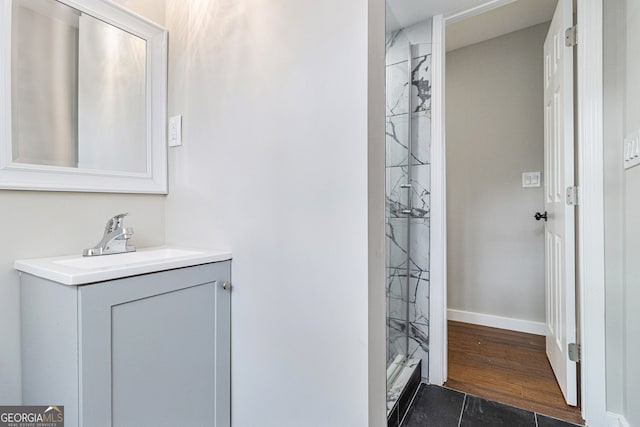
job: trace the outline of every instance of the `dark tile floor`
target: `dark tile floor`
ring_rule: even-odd
[[[501,426],[510,427],[572,427],[577,425],[544,416],[536,413],[480,398],[475,396],[438,386],[421,384],[414,400],[401,427],[497,427]]]

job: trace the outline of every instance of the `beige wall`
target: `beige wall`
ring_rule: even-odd
[[[20,312],[19,279],[17,272],[12,268],[15,259],[73,254],[80,254],[83,248],[94,245],[101,237],[106,220],[112,215],[123,212],[131,213],[126,223],[136,231],[132,242],[140,247],[164,244],[165,227],[165,196],[19,191],[0,191],[0,223],[3,227],[3,241],[0,247],[0,404],[21,404],[20,329]],[[163,2],[153,1],[163,13],[154,15],[155,19],[164,18]],[[126,2],[132,4],[134,0]]]
[[[607,2],[604,9],[604,151],[604,209],[605,231],[606,333],[606,370],[607,392],[607,410],[619,414],[624,413],[623,388],[625,367],[624,362],[625,358],[623,347],[625,330],[624,285],[624,191],[624,171],[622,167],[624,127],[625,49],[625,18],[623,1]]]
[[[164,27],[166,18],[166,0],[113,0],[113,1],[146,18]]]
[[[545,322],[544,299],[544,270],[543,223],[534,221],[533,214],[544,209],[542,188],[522,188],[521,173],[529,171],[543,171],[543,43],[549,26],[545,23],[447,53],[446,81],[447,159],[448,308],[452,309],[538,322]]]

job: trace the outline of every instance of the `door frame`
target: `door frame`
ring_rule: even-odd
[[[577,0],[577,17],[578,35],[576,71],[577,80],[576,89],[577,106],[576,115],[576,162],[578,193],[576,244],[577,321],[581,355],[580,383],[582,416],[588,425],[599,426],[607,425],[606,406],[604,240],[603,133],[603,1]],[[447,16],[439,15],[433,18],[433,64],[438,64],[432,68],[432,101],[431,236],[431,270],[429,383],[441,385],[447,380],[447,297],[446,176],[445,93],[445,31],[447,25],[510,3],[516,0],[492,0],[473,8]]]

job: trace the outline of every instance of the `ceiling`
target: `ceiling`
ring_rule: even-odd
[[[450,16],[462,11],[485,5],[488,11],[463,20],[450,23],[447,27],[447,51],[486,40],[550,20],[553,14],[557,0],[414,0],[386,0],[386,31],[388,32],[407,27],[436,15]],[[491,9],[492,3],[505,5]]]
[[[487,40],[551,20],[558,0],[519,0],[509,4],[469,18],[451,23],[446,28],[446,50],[449,51]]]

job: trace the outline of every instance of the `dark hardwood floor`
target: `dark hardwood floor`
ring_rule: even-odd
[[[579,408],[567,406],[555,378],[545,353],[545,338],[541,336],[457,322],[448,321],[448,380],[444,386],[460,391],[574,423],[583,424]]]

